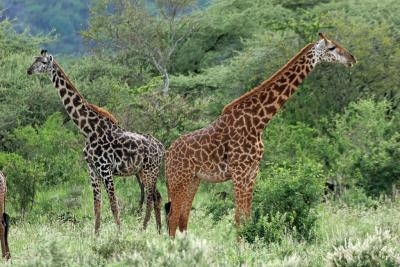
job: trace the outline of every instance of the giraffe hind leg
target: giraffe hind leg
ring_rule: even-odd
[[[8,239],[9,225],[10,218],[8,214],[7,213],[3,213],[3,217],[4,233],[4,234],[5,252],[3,256],[6,259],[10,259],[11,257],[10,250],[9,252]]]
[[[143,223],[143,229],[147,229],[146,228],[151,216],[151,212],[153,208],[153,206],[154,200],[153,202],[154,196],[154,187],[148,187],[150,188],[146,188],[147,199],[146,202],[146,208],[145,215]]]
[[[196,178],[192,181],[187,190],[187,196],[183,204],[181,215],[179,219],[179,230],[182,232],[187,231],[187,227],[190,213],[195,194],[196,194],[200,181],[200,179]]]
[[[146,197],[146,206],[144,219],[143,224],[143,229],[147,229],[146,228],[151,216],[151,212],[154,207],[153,208],[154,200],[154,196],[156,188],[156,181],[157,181],[151,173],[149,173],[149,170],[144,169],[139,173],[140,179],[144,185]]]
[[[116,196],[115,191],[113,180],[111,175],[104,175],[103,181],[107,191],[109,198],[111,208],[114,218],[115,222],[117,225],[118,229],[120,229],[121,225],[119,212],[119,208],[118,201]]]
[[[183,181],[191,181],[187,183],[181,183],[179,187],[170,188],[169,195],[171,203],[168,215],[168,220],[169,234],[172,238],[175,236],[178,225],[181,231],[187,230],[186,229],[189,214],[186,210],[190,210],[191,206],[194,195],[198,187],[199,180],[195,181],[192,179],[198,179],[191,176],[193,175],[187,173],[187,177],[168,177],[171,179],[179,179]]]
[[[145,200],[145,191],[143,183],[140,179],[139,175],[136,175],[136,178],[139,184],[140,189],[141,193],[139,204],[139,213],[141,213],[143,209],[143,205]]]
[[[153,196],[154,208],[156,220],[156,226],[159,233],[161,233],[161,204],[162,200],[160,192],[159,192],[156,188]]]
[[[89,166],[89,173],[91,178],[91,182],[93,193],[94,206],[95,220],[95,234],[97,235],[99,232],[101,221],[101,189],[99,179],[97,176],[95,171]]]

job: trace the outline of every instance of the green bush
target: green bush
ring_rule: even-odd
[[[399,185],[400,179],[400,165],[398,164],[400,160],[400,136],[392,117],[388,116],[388,112],[390,107],[388,102],[375,102],[371,100],[363,100],[349,105],[344,114],[336,117],[335,126],[332,135],[339,154],[336,158],[335,171],[335,178],[339,184],[351,186],[352,187],[357,186],[362,188],[368,196],[378,196],[381,194],[390,194],[392,189],[393,185]]]
[[[279,113],[276,118],[273,119],[265,130],[264,137],[265,150],[263,158],[265,162],[269,164],[273,163],[280,164],[294,164],[302,159],[310,159],[320,163],[327,171],[330,170],[337,154],[334,147],[331,143],[331,139],[321,131],[306,124],[301,122],[293,123],[287,122]]]
[[[209,197],[205,200],[204,207],[206,214],[211,214],[214,221],[220,221],[223,217],[228,215],[233,208],[235,207],[232,190],[229,189],[229,191],[224,189],[220,190],[220,189],[215,190],[215,185],[207,186],[206,194],[207,193]]]
[[[279,242],[288,234],[299,240],[305,239],[308,240],[314,238],[317,216],[314,209],[321,199],[323,192],[323,186],[325,181],[322,175],[323,171],[321,166],[312,161],[304,161],[291,166],[280,166],[276,164],[270,166],[262,171],[256,185],[253,204],[253,218],[249,221],[240,229],[240,233],[244,238],[250,242],[254,242],[257,237],[266,242]]]
[[[192,102],[184,97],[171,93],[167,95],[163,95],[161,91],[157,89],[160,79],[155,77],[148,85],[128,91],[120,92],[119,98],[118,113],[121,114],[121,124],[128,130],[132,129],[133,132],[140,132],[153,134],[159,140],[167,147],[182,134],[188,131],[197,129],[203,127],[208,122],[204,120],[205,109],[206,109],[205,101],[201,99]]]
[[[48,118],[44,125],[36,129],[31,126],[27,126],[15,130],[13,140],[17,148],[16,152],[23,156],[23,157],[44,167],[45,171],[45,176],[39,181],[42,186],[50,186],[55,185],[69,181],[81,181],[83,176],[87,177],[87,173],[84,168],[82,157],[82,153],[83,141],[81,142],[76,134],[65,128],[62,124],[63,119],[60,113],[55,113]]]
[[[19,155],[12,153],[4,153],[0,152],[0,169],[3,171],[7,178],[7,184],[8,190],[7,197],[7,201],[11,203],[13,208],[23,215],[32,207],[36,193],[38,189],[38,181],[41,180],[44,175],[43,169],[41,165],[35,164],[24,159]]]

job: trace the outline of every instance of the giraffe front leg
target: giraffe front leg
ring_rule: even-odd
[[[239,226],[241,222],[242,218],[249,218],[251,214],[252,201],[253,197],[254,185],[256,180],[257,172],[258,168],[254,170],[250,169],[243,171],[239,171],[232,175],[233,185],[234,185],[235,203],[235,221],[237,226]]]
[[[91,183],[93,191],[94,203],[95,223],[95,234],[98,235],[99,233],[100,226],[101,220],[101,189],[99,179],[96,175],[94,170],[92,170],[89,166],[89,171],[91,179]]]
[[[119,230],[121,227],[120,217],[119,212],[119,207],[117,197],[116,197],[114,184],[111,173],[109,172],[105,172],[107,173],[103,173],[103,181],[107,191],[110,203],[110,205],[114,218],[115,222]]]

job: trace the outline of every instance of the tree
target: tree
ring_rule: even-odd
[[[193,30],[194,24],[194,19],[189,15],[197,0],[156,0],[154,8],[149,8],[144,1],[138,0],[131,1],[127,0],[98,0],[91,9],[91,16],[88,30],[82,34],[89,42],[94,42],[94,46],[102,50],[117,49],[127,54],[134,55],[140,60],[146,61],[158,71],[163,78],[163,93],[167,94],[169,90],[169,71],[171,59],[179,44],[188,37]]]

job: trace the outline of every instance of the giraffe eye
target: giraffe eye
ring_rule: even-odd
[[[336,46],[335,46],[328,48],[328,50],[332,51],[336,49]]]

